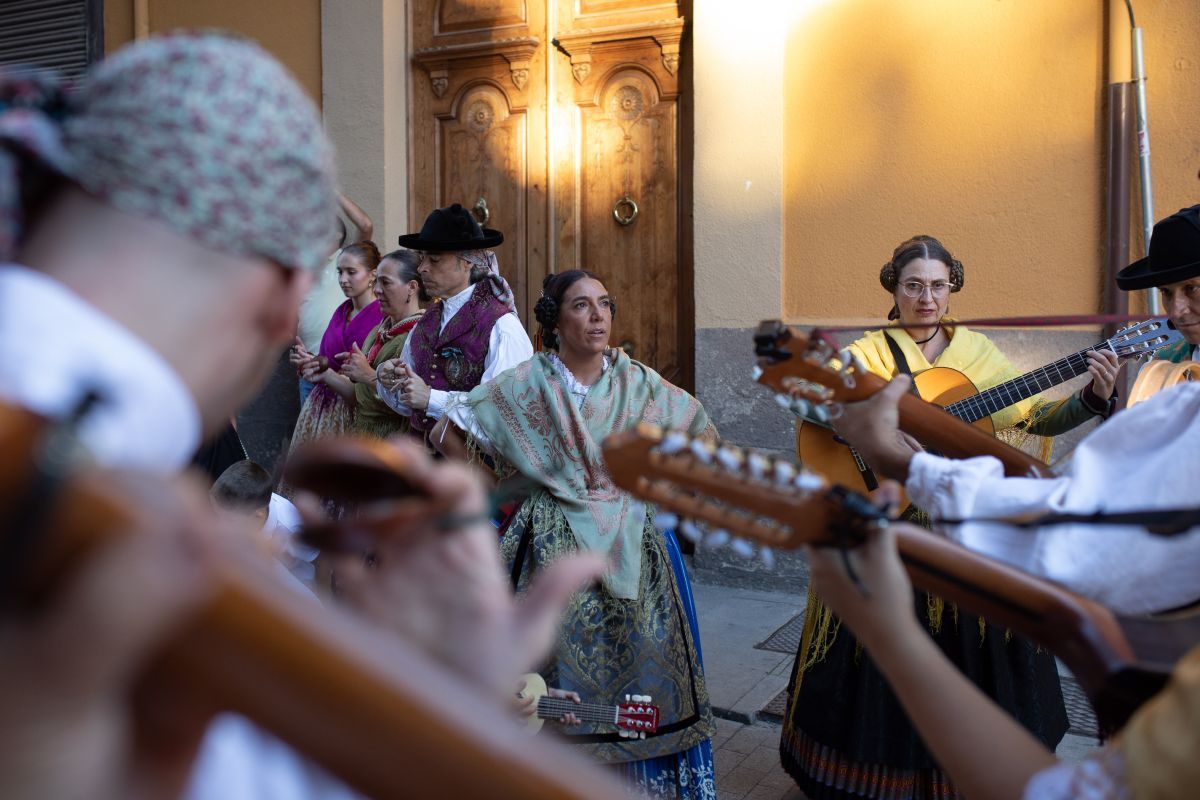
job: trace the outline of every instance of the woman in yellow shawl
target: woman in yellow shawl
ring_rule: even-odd
[[[783,766],[811,800],[839,798],[955,798],[960,795],[924,747],[894,694],[852,635],[810,593],[805,628],[789,687],[789,701],[780,747]],[[888,317],[905,326],[870,332],[849,347],[870,372],[889,379],[902,370],[893,352],[899,352],[912,374],[934,367],[950,367],[964,373],[981,392],[1021,374],[986,336],[953,323],[948,316],[950,294],[963,288],[963,266],[933,237],[919,235],[899,245],[880,273],[880,282],[896,302]],[[939,647],[964,674],[1052,750],[1068,728],[1054,659],[1029,643],[954,608],[944,620],[941,599],[920,593],[915,595],[917,613]],[[1080,391],[1052,405],[1033,397],[991,415],[997,431],[1019,428],[1031,434],[1054,436],[1110,411],[1118,363],[1112,353],[1089,353],[1091,382]],[[910,508],[908,517],[919,521],[920,512]]]

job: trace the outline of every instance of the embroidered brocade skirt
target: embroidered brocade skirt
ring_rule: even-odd
[[[578,692],[585,701],[605,703],[618,702],[627,694],[648,694],[660,711],[659,733],[643,739],[621,739],[612,725],[585,725],[558,729],[564,739],[598,761],[611,764],[631,783],[652,797],[715,798],[710,740],[715,730],[701,662],[691,591],[673,535],[661,533],[648,522],[644,531],[639,598],[635,600],[613,599],[599,584],[576,594],[570,602],[553,656],[541,671],[549,685]],[[522,592],[531,576],[540,568],[579,549],[564,514],[550,495],[540,491],[520,508],[501,541],[502,557],[512,569],[524,533],[530,534],[517,589]]]
[[[342,400],[334,391],[324,384],[317,384],[309,394],[299,414],[289,445],[289,455],[299,446],[306,442],[325,437],[344,435],[352,429],[354,418],[353,408]],[[277,492],[290,499],[293,493],[290,486],[281,481]]]
[[[949,800],[960,796],[924,746],[895,695],[848,628],[841,626],[823,659],[811,664],[802,676],[798,674],[810,651],[803,641],[789,682],[789,700],[780,747],[782,765],[810,800],[869,798],[880,800]],[[950,660],[986,694],[1053,751],[1069,726],[1054,658],[1022,638],[988,624],[981,635],[978,617],[946,605],[939,631],[932,630],[926,592],[914,590],[914,603],[923,627]]]

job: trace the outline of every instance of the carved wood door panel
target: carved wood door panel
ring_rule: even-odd
[[[680,166],[680,118],[678,79],[683,21],[674,2],[659,0],[413,0],[411,5],[412,71],[410,138],[410,223],[416,231],[430,209],[460,201],[506,235],[497,252],[502,271],[513,286],[522,318],[532,335],[536,326],[531,314],[545,273],[579,266],[601,273],[619,303],[612,344],[631,343],[634,355],[673,381],[691,389],[694,337],[688,231],[682,224],[687,187]]]
[[[676,308],[678,296],[678,216],[676,168],[676,104],[662,101],[653,80],[639,69],[624,69],[613,74],[599,89],[599,103],[582,109],[583,167],[581,186],[581,262],[607,279],[609,289],[618,300],[619,312],[613,326],[613,342],[628,349],[633,357],[646,361],[670,381],[683,380]]]
[[[505,243],[497,250],[502,269],[518,298],[526,298],[528,277],[526,236],[520,222],[527,217],[527,193],[524,183],[527,167],[527,115],[509,110],[506,96],[493,85],[480,83],[462,94],[455,108],[439,117],[439,140],[435,164],[439,171],[437,207],[457,201],[472,209],[480,223],[505,233]]]

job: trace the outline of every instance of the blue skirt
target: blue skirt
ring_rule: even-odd
[[[621,778],[649,796],[655,798],[677,798],[681,800],[715,800],[716,794],[713,758],[711,740],[705,740],[682,752],[644,760],[624,763],[614,766]],[[697,617],[691,585],[677,540],[673,532],[667,531],[662,534],[687,618],[698,660],[703,668],[703,661]]]

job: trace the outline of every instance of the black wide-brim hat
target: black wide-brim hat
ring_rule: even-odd
[[[420,232],[399,236],[399,245],[407,249],[430,252],[455,252],[495,247],[503,242],[503,234],[493,229],[482,228],[471,213],[460,204],[456,203],[448,207],[434,210],[426,219]]]
[[[1153,229],[1148,256],[1135,262],[1119,272],[1116,277],[1117,286],[1125,291],[1153,288],[1183,281],[1200,275],[1200,204],[1184,209],[1156,223]]]

